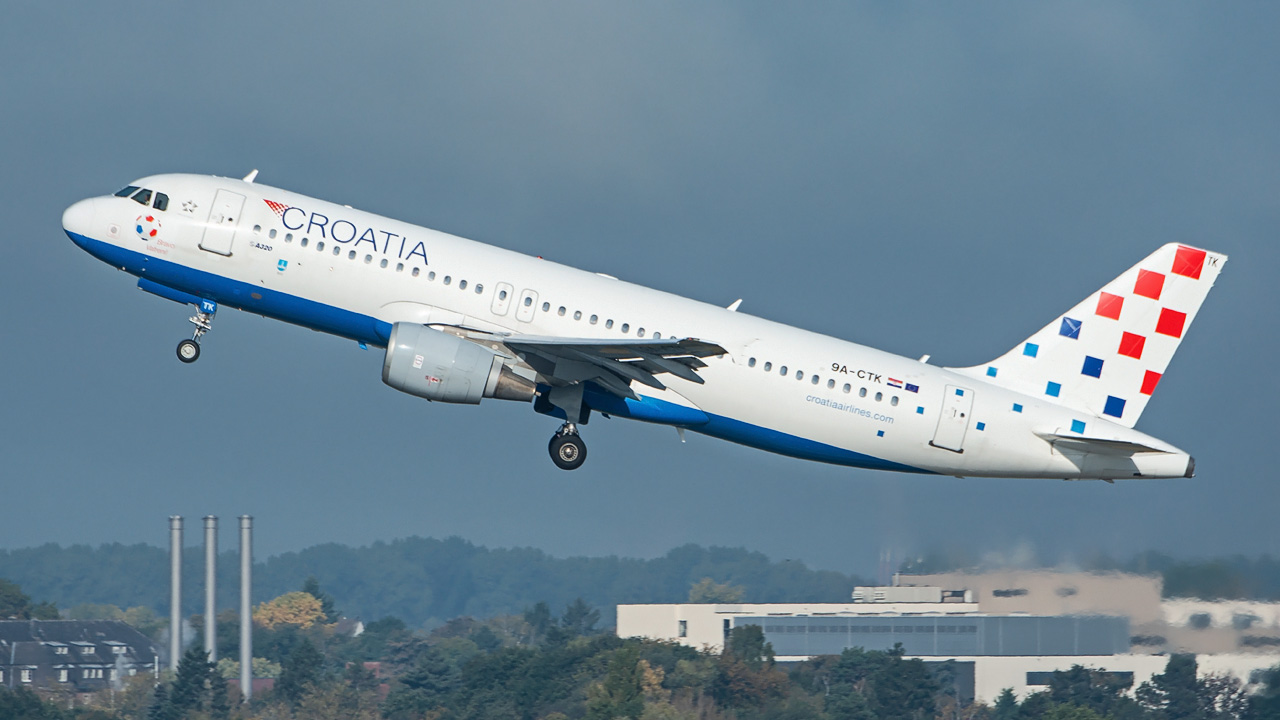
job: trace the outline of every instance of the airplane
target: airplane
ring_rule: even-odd
[[[1001,356],[977,366],[951,369],[738,312],[740,300],[724,308],[257,183],[257,169],[243,179],[165,173],[136,180],[114,194],[82,200],[67,208],[61,222],[71,241],[94,257],[137,278],[138,289],[194,308],[194,333],[176,346],[180,362],[195,363],[219,307],[232,307],[385,349],[381,379],[396,390],[437,402],[475,404],[489,398],[529,403],[535,411],[563,421],[547,446],[555,465],[567,471],[581,467],[588,451],[579,431],[594,413],[675,427],[682,441],[687,430],[791,457],[851,467],[968,477],[1099,479],[1193,477],[1196,463],[1185,451],[1133,429],[1228,257],[1188,245],[1167,243]]]

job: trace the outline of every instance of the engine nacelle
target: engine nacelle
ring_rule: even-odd
[[[489,349],[450,334],[412,323],[395,323],[387,347],[382,376],[384,383],[403,392],[434,401],[477,404],[485,397],[524,401],[532,399],[536,390],[534,382],[517,375],[506,366],[502,357]]]

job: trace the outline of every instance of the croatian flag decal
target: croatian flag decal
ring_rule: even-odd
[[[902,381],[889,377],[887,379],[887,383],[890,387],[895,388],[901,389],[903,386]]]

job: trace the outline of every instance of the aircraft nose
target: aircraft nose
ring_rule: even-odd
[[[64,230],[72,240],[78,244],[80,243],[79,237],[88,237],[96,217],[96,199],[91,198],[76,202],[65,210],[62,219],[62,223]]]

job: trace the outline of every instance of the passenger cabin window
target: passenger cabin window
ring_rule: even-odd
[[[157,192],[152,206],[157,210],[162,211],[167,210],[169,199],[166,194]]]
[[[459,286],[458,286],[460,290],[464,290],[466,289],[468,284],[466,280],[464,279],[459,282]]]
[[[145,206],[149,205],[152,195],[152,191],[148,189],[141,189],[131,197],[132,199]]]
[[[772,363],[768,361],[767,360],[764,364],[763,368],[765,372],[767,372],[771,371],[772,367]]]
[[[129,197],[138,190],[141,188],[134,186],[126,186],[120,190],[115,193],[115,197]]]

